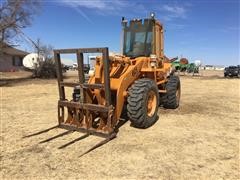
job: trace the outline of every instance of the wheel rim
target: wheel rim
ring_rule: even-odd
[[[154,115],[156,109],[157,103],[157,98],[155,93],[152,89],[148,94],[147,107],[147,114],[150,118],[151,117]]]

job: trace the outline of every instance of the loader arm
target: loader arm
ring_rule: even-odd
[[[137,61],[136,64],[128,66],[124,74],[123,73],[119,79],[115,78],[112,78],[111,81],[110,86],[112,90],[116,90],[117,91],[116,96],[116,100],[117,98],[116,104],[114,116],[114,119],[118,120],[119,119],[122,112],[123,107],[128,91],[128,89],[133,82],[140,77],[141,73],[141,70],[143,65],[143,61]]]

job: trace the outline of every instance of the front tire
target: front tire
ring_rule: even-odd
[[[158,118],[157,114],[158,110],[159,97],[158,88],[156,84],[153,80],[147,78],[143,78],[136,81],[134,83],[129,89],[129,95],[127,99],[128,104],[127,105],[128,116],[133,126],[139,128],[147,128],[151,126],[156,122]]]

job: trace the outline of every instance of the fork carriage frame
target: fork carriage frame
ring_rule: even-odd
[[[70,130],[74,130],[102,136],[110,135],[114,132],[114,128],[116,124],[113,123],[113,114],[114,108],[111,101],[111,97],[109,69],[109,56],[108,47],[102,48],[88,48],[66,49],[60,49],[54,50],[54,58],[56,63],[57,77],[59,93],[58,110],[58,119],[59,127]],[[83,53],[102,53],[103,66],[104,72],[104,84],[89,84],[85,82],[85,78],[83,66]],[[60,54],[77,54],[78,72],[78,78],[79,82],[64,82],[63,77],[61,59]],[[104,89],[105,103],[104,105],[94,104],[89,101],[87,97],[91,89]],[[76,86],[80,86],[80,99],[77,103],[66,99],[65,94],[65,87],[74,87]],[[105,120],[101,119],[99,127],[95,128],[93,127],[93,123],[94,119],[93,114],[104,114]],[[68,112],[68,116],[65,121],[64,114],[64,107],[66,107]]]

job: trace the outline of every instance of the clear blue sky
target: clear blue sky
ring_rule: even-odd
[[[56,48],[94,47],[109,47],[110,51],[119,52],[120,50],[121,17],[124,16],[128,19],[136,17],[145,18],[152,11],[156,12],[156,17],[164,24],[165,30],[165,53],[168,57],[183,56],[188,58],[192,61],[197,60],[202,60],[204,64],[229,65],[240,64],[240,49],[239,45],[240,37],[239,33],[240,31],[240,0],[194,0],[190,1],[184,0],[144,0],[137,1],[105,0],[71,0],[56,0],[54,1],[43,1],[41,11],[34,19],[31,27],[24,29],[25,33],[34,40],[40,38],[44,43],[53,45]],[[25,48],[30,46],[22,45]]]

